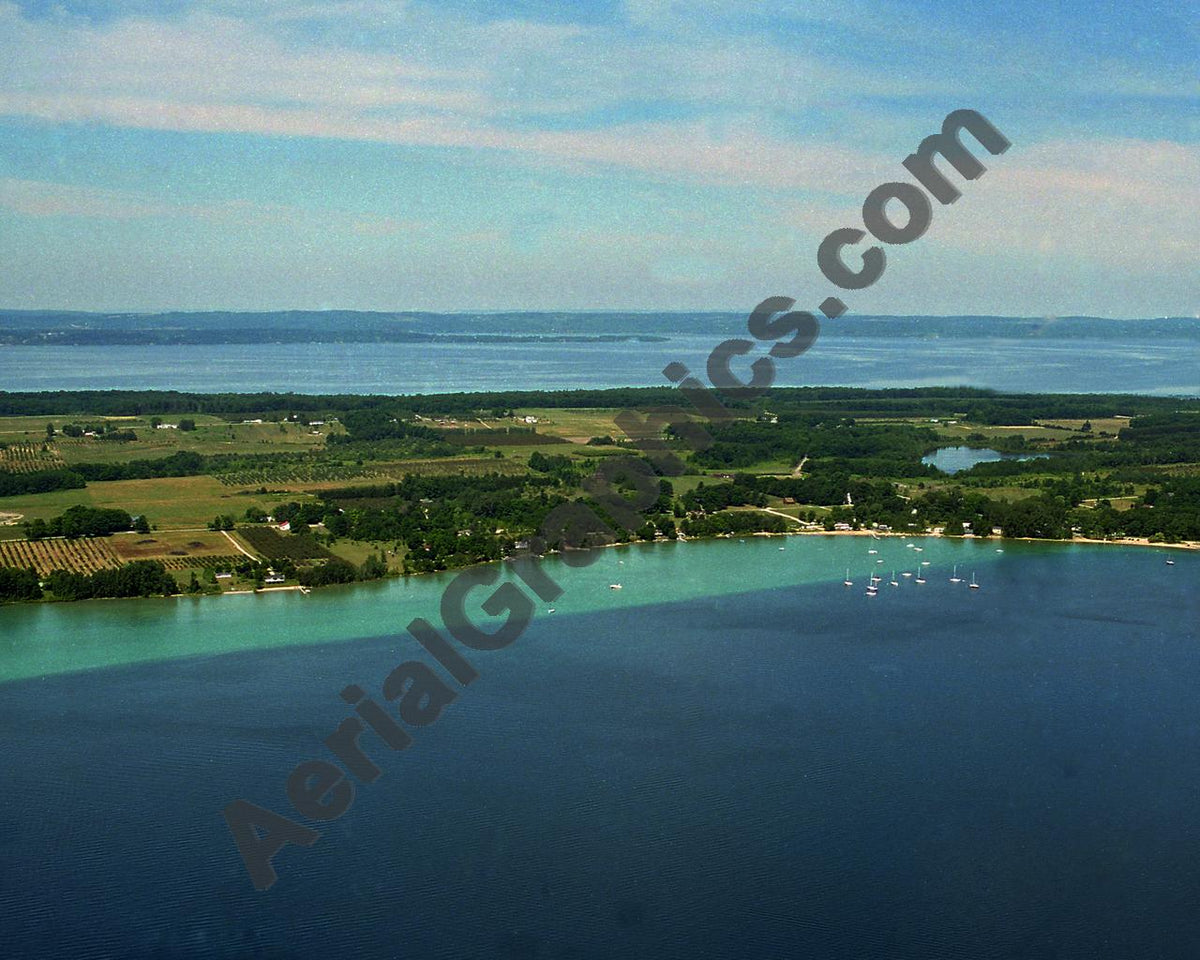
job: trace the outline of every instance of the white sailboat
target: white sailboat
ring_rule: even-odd
[[[845,586],[853,586],[853,582],[849,576],[849,567],[846,571],[846,576],[844,582]]]
[[[980,585],[976,581],[975,573],[973,571],[969,587],[972,589],[980,589]]]
[[[922,576],[922,572],[918,567],[917,577],[916,575],[915,582],[921,584],[926,583],[926,579]]]
[[[958,577],[957,572],[957,565],[954,565],[953,575],[950,579],[950,583],[957,583],[962,582],[962,578]]]
[[[889,584],[894,587],[899,587],[899,582],[896,578],[896,574],[894,569],[892,573],[892,578]]]

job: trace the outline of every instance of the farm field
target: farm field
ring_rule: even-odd
[[[116,554],[107,538],[86,539],[82,538],[77,540],[51,539],[38,541],[18,540],[0,541],[0,566],[22,568],[33,566],[40,576],[45,576],[57,568],[88,574],[107,567],[118,567],[123,561]]]
[[[622,412],[621,408],[587,408],[573,409],[531,408],[514,411],[519,418],[528,415],[537,416],[538,422],[535,426],[539,433],[560,437],[576,443],[586,443],[589,438],[608,436],[617,439],[626,436],[614,421],[614,417]]]
[[[12,445],[31,445],[39,449],[46,443],[54,454],[69,463],[93,462],[106,463],[159,458],[181,451],[191,451],[203,454],[241,454],[299,452],[323,449],[328,434],[345,432],[338,422],[311,427],[296,423],[232,423],[210,415],[188,415],[197,424],[194,431],[154,428],[149,417],[102,417],[83,415],[68,417],[0,417],[0,443]],[[129,442],[114,442],[92,437],[67,437],[60,429],[71,422],[82,426],[111,424],[121,430],[133,430],[139,439]],[[56,435],[51,441],[46,438],[46,423],[55,425]],[[176,423],[180,417],[161,416],[163,423]],[[13,469],[3,465],[3,451],[0,451],[0,469]]]
[[[6,448],[0,450],[0,470],[17,473],[25,473],[62,467],[65,462],[53,443],[34,442],[9,443]]]
[[[111,481],[91,483],[85,488],[3,498],[4,510],[22,514],[26,520],[52,518],[74,505],[123,509],[135,515],[144,513],[154,525],[166,530],[202,527],[217,514],[240,514],[253,503],[264,504],[249,496],[239,496],[212,476]],[[20,526],[0,527],[0,537],[23,537],[24,533]]]
[[[264,526],[245,526],[238,530],[240,536],[254,551],[268,561],[288,559],[295,560],[328,559],[333,555],[311,537],[289,535],[285,536],[278,533],[272,528]]]
[[[157,531],[147,535],[134,533],[113,535],[109,540],[113,551],[122,563],[147,559],[160,561],[171,571],[206,568],[227,568],[247,558],[223,533],[204,530],[189,530],[164,534]],[[246,543],[234,533],[231,534],[244,549],[249,549]]]
[[[170,534],[153,534],[123,533],[109,537],[69,540],[57,538],[34,541],[21,539],[0,541],[0,566],[24,568],[31,565],[43,576],[55,569],[64,569],[87,574],[106,567],[115,567],[138,560],[155,560],[163,563],[168,571],[175,572],[230,567],[247,558],[224,534],[203,530],[191,530]],[[239,538],[237,542],[244,550],[250,547]]]

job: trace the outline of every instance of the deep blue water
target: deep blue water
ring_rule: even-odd
[[[154,389],[211,392],[295,391],[305,393],[380,393],[395,394],[524,389],[573,389],[670,385],[660,372],[669,362],[680,361],[704,380],[708,353],[727,336],[746,336],[744,328],[706,330],[698,323],[696,333],[672,334],[665,342],[448,344],[363,343],[157,346],[0,346],[0,390]],[[965,385],[1020,392],[1122,392],[1143,394],[1200,396],[1200,351],[1195,340],[1161,337],[1131,343],[1110,337],[1089,339],[1076,336],[1004,337],[1004,321],[995,321],[996,336],[910,337],[823,335],[806,355],[776,362],[778,386],[833,385],[873,388]],[[739,375],[749,377],[748,368],[734,366]]]
[[[252,890],[219,813],[236,796],[288,813],[282,783],[297,761],[328,756],[320,742],[349,712],[336,691],[356,681],[376,696],[382,676],[420,649],[399,637],[148,664],[11,683],[0,688],[7,780],[0,802],[0,927],[5,958],[111,957],[780,958],[1194,958],[1200,955],[1200,605],[1195,554],[1166,567],[1160,550],[1027,548],[981,571],[979,592],[946,583],[945,574],[870,598],[838,581],[637,609],[539,618],[511,648],[472,656],[481,675],[403,755],[363,738],[384,771],[310,850],[290,846],[276,860],[281,880],[266,894]]]

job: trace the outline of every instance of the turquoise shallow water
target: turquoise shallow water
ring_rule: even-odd
[[[322,590],[306,595],[291,591],[217,597],[0,606],[0,681],[145,661],[312,644],[401,632],[415,616],[438,620],[440,598],[452,573]],[[554,556],[543,561],[544,570],[565,589],[565,595],[554,603],[556,615],[611,610],[777,587],[844,579],[846,567],[863,586],[872,571],[915,570],[921,558],[948,570],[953,563],[975,567],[986,580],[985,569],[1029,546],[1005,544],[1006,554],[995,553],[998,542],[804,535],[637,545],[597,552],[591,565],[573,569]],[[539,615],[546,618],[549,605],[542,603]],[[480,601],[491,591],[478,588]]]
[[[1,802],[0,924],[8,957],[120,957],[911,958],[1192,958],[1200,954],[1200,833],[1196,818],[1200,769],[1200,605],[1196,554],[1104,546],[916,541],[815,537],[644,546],[600,552],[594,566],[572,571],[546,564],[566,591],[510,648],[469,655],[481,675],[400,755],[367,736],[362,742],[383,772],[374,783],[358,783],[352,807],[310,848],[288,847],[276,859],[280,881],[265,894],[253,891],[219,812],[239,796],[293,817],[283,785],[298,761],[332,757],[321,741],[350,713],[337,691],[356,682],[378,699],[381,680],[401,659],[429,657],[398,629],[415,614],[435,614],[444,577],[301,595],[5,608],[0,613],[7,681],[0,690],[8,778]],[[927,585],[887,578],[925,558]],[[870,567],[887,571],[878,598],[862,592]],[[954,562],[983,589],[948,582]]]

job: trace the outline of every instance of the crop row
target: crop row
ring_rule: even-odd
[[[89,574],[101,569],[121,566],[121,562],[107,542],[103,540],[81,539],[76,540],[51,539],[38,541],[18,540],[0,541],[0,566],[20,568],[34,567],[41,577],[56,569],[61,569]]]
[[[229,570],[247,559],[244,555],[225,555],[221,556],[207,556],[185,557],[171,556],[159,558],[168,571],[177,572],[189,569],[202,569]]]
[[[6,449],[0,449],[0,470],[16,473],[34,472],[63,466],[65,462],[57,450],[48,444],[40,443],[18,443],[8,445]]]
[[[282,536],[269,527],[243,525],[238,528],[238,534],[256,551],[268,561],[286,559],[296,560],[325,559],[332,557],[331,553],[310,537],[304,536]]]
[[[243,486],[252,484],[285,482],[304,483],[338,481],[359,478],[384,478],[390,475],[373,467],[369,468],[355,465],[331,464],[298,465],[294,464],[282,464],[275,466],[269,466],[225,472],[216,476],[222,484],[230,486]]]

